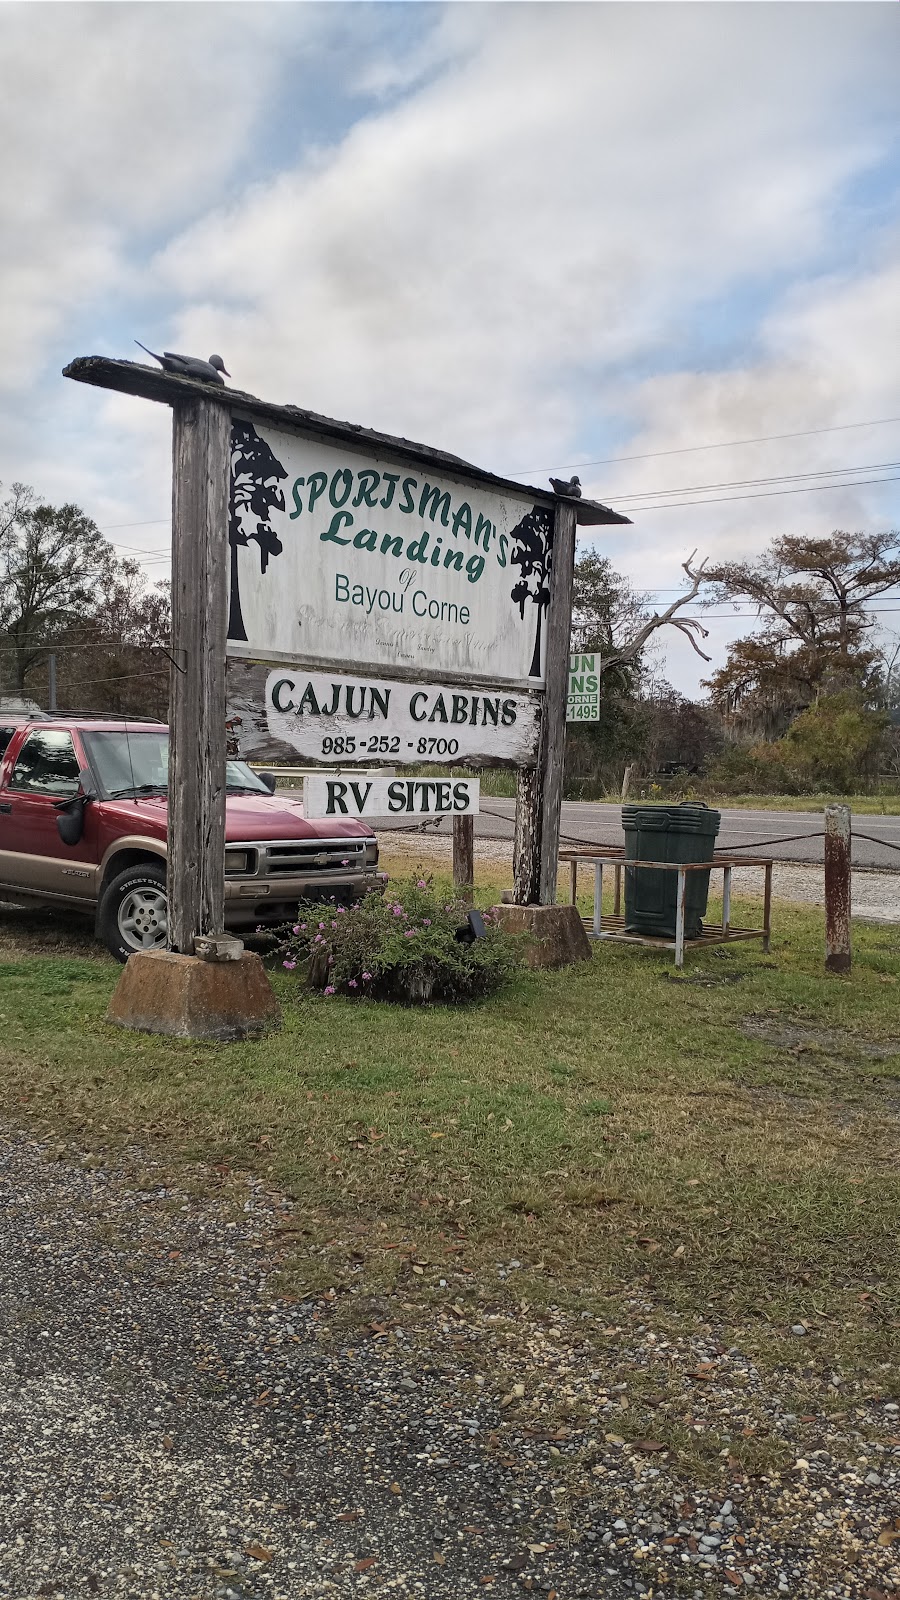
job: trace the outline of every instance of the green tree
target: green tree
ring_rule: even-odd
[[[694,568],[692,555],[683,566],[690,585],[663,613],[648,612],[630,582],[614,570],[608,558],[588,550],[577,559],[574,570],[572,652],[600,653],[601,711],[599,722],[570,724],[567,730],[567,773],[609,784],[620,781],[623,765],[647,757],[652,762],[658,723],[647,651],[656,633],[670,625],[684,633],[704,660],[709,660],[696,641],[707,633],[697,619],[678,615],[680,608],[697,598],[705,579],[704,565]]]
[[[40,500],[32,488],[16,482],[0,508],[0,682],[46,702],[49,653],[57,654],[58,702],[71,708],[166,715],[168,696],[169,585],[149,586],[137,561],[120,559],[92,520],[72,503],[56,508]]]
[[[57,508],[39,500],[32,488],[16,482],[0,508],[0,632],[12,662],[12,678],[16,692],[23,695],[29,676],[50,646],[68,628],[91,613],[102,594],[109,589],[117,566],[115,551],[90,518],[72,503]]]

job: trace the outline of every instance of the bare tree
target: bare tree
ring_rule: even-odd
[[[589,552],[576,563],[575,596],[573,615],[573,649],[580,651],[595,649],[601,653],[600,671],[603,675],[616,669],[618,676],[638,666],[642,653],[652,637],[664,627],[673,626],[686,637],[697,654],[705,661],[711,660],[697,641],[708,638],[708,632],[697,618],[679,615],[685,606],[696,600],[706,579],[705,560],[694,566],[695,550],[682,565],[690,586],[662,612],[646,613],[630,586],[617,579],[604,559]]]

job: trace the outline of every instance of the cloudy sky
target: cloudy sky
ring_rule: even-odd
[[[578,469],[586,491],[631,512],[634,528],[602,531],[597,543],[655,604],[672,598],[685,555],[751,554],[775,533],[900,526],[900,9],[894,4],[78,4],[0,4],[3,229],[0,233],[0,480],[32,482],[50,500],[76,500],[123,549],[143,551],[149,576],[167,572],[170,422],[164,409],[64,382],[59,369],[78,353],[133,357],[135,335],[153,348],[222,353],[238,387],[435,444],[527,482]],[[704,667],[674,635],[664,670],[684,692],[696,692]],[[717,610],[710,624],[715,665],[744,623]],[[881,620],[900,634],[900,594]]]

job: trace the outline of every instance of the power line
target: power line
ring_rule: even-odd
[[[169,517],[116,524],[107,525],[105,529],[100,529],[101,532],[116,530],[126,528],[157,525],[161,525],[170,521]]]
[[[142,547],[135,547],[115,541],[109,541],[115,549],[128,551],[143,556],[152,556],[161,555],[169,551],[170,546],[159,546],[146,549]]]
[[[651,459],[712,449],[733,448],[751,444],[812,436],[837,431],[885,425],[900,422],[900,417],[882,419],[816,428],[787,433],[726,441],[721,441],[625,456],[518,470],[511,476],[525,476],[531,473],[554,472],[581,467]]]
[[[741,480],[724,481],[710,484],[681,486],[670,490],[644,491],[633,491],[616,496],[616,498],[655,498],[681,493],[697,493],[720,488],[732,488],[793,482],[815,478],[835,476],[856,471],[869,472],[900,469],[900,461],[850,466],[843,468],[828,469],[822,468],[815,471]]]
[[[659,505],[641,506],[628,505],[627,509],[638,514],[643,511],[651,511],[683,507],[696,507],[763,497],[781,496],[790,494],[823,492],[830,489],[835,489],[896,481],[900,481],[900,475],[887,477],[858,480],[851,480],[845,483],[825,484],[794,489],[770,490],[749,494],[709,498],[704,500],[691,500],[683,502],[667,502]],[[613,497],[610,503],[615,504],[620,497]]]
[[[168,669],[155,669],[142,673],[138,673],[108,677],[103,677],[92,680],[84,680],[77,676],[72,677],[71,686],[79,688],[100,684],[104,685],[139,679],[143,680],[163,676],[168,676]]]

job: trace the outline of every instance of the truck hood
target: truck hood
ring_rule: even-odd
[[[230,843],[243,841],[354,838],[374,836],[371,828],[360,820],[348,818],[342,821],[335,819],[305,821],[301,799],[277,793],[272,795],[256,794],[229,794],[226,803],[226,840]],[[134,800],[125,799],[100,801],[105,816],[120,821],[124,831],[133,832],[143,829],[165,839],[167,824],[167,799],[161,795]]]

